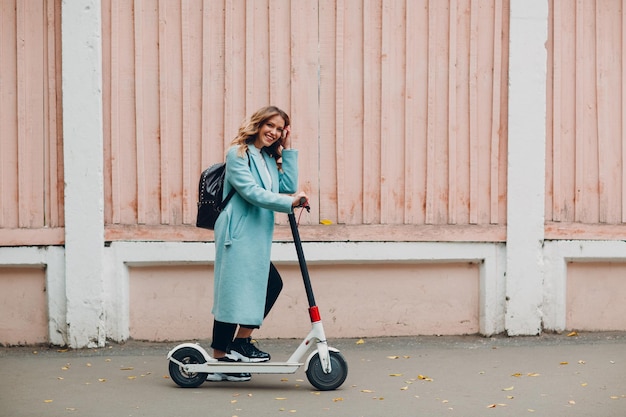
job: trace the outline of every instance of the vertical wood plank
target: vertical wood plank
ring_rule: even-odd
[[[159,0],[158,7],[158,18],[159,22],[158,41],[159,71],[159,113],[160,127],[159,131],[160,145],[160,167],[161,179],[160,207],[161,224],[169,224],[171,208],[170,197],[171,194],[169,182],[170,173],[169,164],[169,157],[170,151],[166,134],[169,130],[169,102],[168,98],[169,94],[168,75],[168,58],[167,53],[168,41],[167,18],[168,20],[167,7],[167,0]]]
[[[622,4],[621,13],[621,67],[621,129],[620,133],[621,143],[621,221],[622,223],[626,222],[626,8]]]
[[[346,6],[344,0],[337,0],[336,5],[336,14],[335,19],[336,25],[335,38],[336,36],[335,55],[335,107],[336,105],[335,118],[336,132],[335,137],[336,155],[337,201],[337,222],[342,224],[349,223],[348,205],[348,187],[352,185],[353,177],[347,174],[346,169],[346,156],[353,152],[345,144],[345,120],[344,112],[346,104],[345,101],[345,90],[344,86],[346,74],[345,63],[345,52],[344,45],[346,41],[346,32],[345,23],[346,15],[345,10]]]
[[[576,189],[575,202],[575,221],[581,221],[583,217],[584,185],[584,151],[583,125],[584,111],[584,77],[583,70],[585,57],[584,52],[584,37],[583,0],[577,0],[576,5],[576,56],[575,60],[576,66],[576,86],[575,90],[576,112],[575,122],[576,140],[576,178],[575,185]]]
[[[406,22],[412,22],[406,25],[406,88],[406,94],[404,106],[405,128],[403,132],[406,150],[404,160],[405,169],[404,210],[404,223],[408,224],[423,223],[424,215],[423,203],[424,199],[424,167],[426,159],[424,155],[426,136],[424,118],[424,97],[422,80],[427,76],[425,53],[427,50],[425,36],[427,26],[420,22],[427,22],[426,14],[427,6],[423,1],[407,1],[406,6]]]
[[[18,227],[28,227],[30,222],[27,219],[28,204],[26,192],[26,183],[28,182],[29,168],[29,161],[26,154],[31,145],[28,142],[30,138],[27,131],[28,126],[26,113],[27,101],[26,82],[27,74],[26,51],[25,44],[27,23],[26,22],[27,13],[25,9],[27,4],[17,2],[16,7],[17,59],[16,63],[17,77],[17,153],[18,160],[17,167],[18,194],[17,197]]]
[[[620,8],[616,2],[603,0],[597,2],[595,32],[596,62],[597,137],[598,193],[599,207],[598,222],[614,224],[621,221],[621,201],[620,196],[621,188],[616,180],[620,176],[621,164],[619,156],[621,149],[619,139],[620,135],[619,124],[614,121],[619,120],[620,114],[617,104],[619,99],[618,90],[614,87],[620,83],[619,58],[620,52],[621,22],[619,18]]]
[[[24,155],[29,146],[27,142],[28,138],[26,134],[26,94],[25,90],[26,68],[26,54],[24,45],[26,34],[26,18],[25,3],[16,2],[16,25],[17,41],[16,46],[17,54],[16,58],[17,86],[17,162],[17,178],[18,184],[17,193],[17,199],[18,227],[27,227],[29,223],[25,221],[26,214],[25,212],[28,208],[26,201],[24,182],[28,173],[28,161]]]
[[[269,72],[268,76],[269,82],[269,102],[288,112],[291,106],[290,101],[290,84],[291,48],[290,39],[291,31],[293,30],[290,19],[290,0],[270,0],[269,9],[269,22],[268,26],[269,36]]]
[[[480,209],[479,190],[480,181],[479,174],[480,159],[479,148],[479,134],[478,81],[478,35],[480,22],[479,17],[479,0],[471,0],[470,11],[470,37],[469,80],[469,101],[468,105],[469,119],[470,158],[469,163],[470,184],[469,203],[470,209],[469,224],[479,224],[479,213]]]
[[[364,14],[363,18],[364,34],[364,107],[364,143],[368,144],[363,151],[364,176],[363,181],[364,191],[363,214],[363,223],[368,224],[381,223],[381,194],[382,190],[381,183],[381,137],[382,129],[380,121],[382,114],[381,104],[382,90],[381,66],[382,56],[382,2],[376,1],[369,1],[364,3]]]
[[[553,56],[552,69],[554,76],[549,79],[553,83],[552,94],[552,128],[551,132],[552,140],[552,156],[551,161],[548,161],[547,166],[552,166],[551,174],[552,180],[550,187],[552,190],[552,209],[549,217],[546,218],[557,222],[562,220],[562,186],[561,177],[562,173],[561,158],[562,139],[561,128],[563,122],[561,117],[562,111],[562,105],[561,98],[562,94],[561,79],[560,75],[563,71],[562,62],[562,42],[561,38],[562,28],[562,6],[560,2],[556,1],[551,3],[553,6],[553,28],[552,32],[553,44]]]
[[[499,156],[500,134],[501,130],[500,121],[501,98],[502,56],[502,21],[503,19],[502,0],[495,0],[493,39],[493,64],[492,83],[493,87],[492,96],[491,136],[490,153],[490,224],[497,224],[499,217]]]
[[[428,66],[427,88],[428,112],[427,116],[426,179],[426,197],[425,224],[435,224],[436,184],[436,128],[437,116],[435,107],[437,63],[434,57],[436,54],[437,32],[435,8],[436,0],[429,0],[428,15]]]
[[[270,63],[269,28],[273,23],[277,23],[269,15],[269,5],[268,0],[259,0],[252,2],[246,2],[246,16],[247,16],[245,28],[246,32],[245,55],[246,53],[246,74],[245,78],[246,82],[245,98],[246,106],[246,115],[251,114],[260,108],[269,104],[269,73]]]
[[[595,15],[595,31],[594,36],[596,56],[595,57],[595,79],[596,99],[598,154],[598,196],[599,214],[598,219],[600,223],[606,223],[608,219],[608,188],[607,177],[609,174],[608,160],[602,161],[603,157],[607,159],[610,157],[608,151],[605,155],[602,149],[610,149],[609,128],[607,125],[611,121],[606,117],[609,110],[608,106],[605,107],[607,97],[606,84],[607,68],[604,68],[603,61],[606,48],[603,48],[602,44],[605,40],[606,34],[603,29],[608,22],[602,19],[602,10],[606,3],[600,3],[601,7],[597,7]]]
[[[320,192],[318,179],[319,169],[319,143],[320,139],[319,126],[319,61],[318,42],[319,38],[318,15],[318,0],[307,0],[292,3],[291,15],[292,27],[297,28],[292,35],[292,57],[291,96],[292,110],[291,115],[294,123],[293,140],[300,152],[299,165],[300,187],[309,194],[313,207],[319,207],[319,198]],[[313,209],[310,214],[306,216],[306,222],[315,224],[319,223],[319,211]]]
[[[246,5],[244,0],[226,0],[225,36],[225,66],[224,70],[225,76],[225,136],[224,141],[228,145],[235,136],[242,120],[247,117],[245,101],[246,97],[246,69],[244,63],[246,56],[246,37],[241,35],[246,33]]]
[[[337,223],[343,222],[338,206],[344,202],[344,195],[341,190],[345,181],[342,177],[340,166],[344,165],[345,151],[339,143],[340,137],[343,133],[337,126],[340,119],[338,115],[339,106],[337,99],[340,93],[338,89],[341,73],[338,69],[339,43],[343,43],[343,32],[339,27],[342,21],[339,15],[344,13],[343,9],[335,4],[335,0],[321,0],[319,4],[319,45],[319,135],[319,213],[320,219],[325,219]],[[300,158],[307,158],[305,154]],[[293,30],[297,30],[294,26]]]
[[[449,153],[448,176],[448,187],[449,191],[448,202],[448,224],[457,224],[457,190],[458,186],[457,181],[457,132],[458,128],[457,123],[457,79],[456,75],[457,67],[457,10],[458,6],[456,0],[450,0],[449,22],[449,36],[448,89],[448,145]]]
[[[10,43],[5,21],[9,15],[8,9],[9,1],[0,2],[0,79],[6,80],[5,73],[6,62],[10,62],[5,56],[5,47]],[[3,161],[7,158],[8,150],[6,144],[9,140],[4,138],[4,132],[0,134],[0,185],[4,191],[8,188],[9,176],[5,174],[5,170],[8,164]],[[0,82],[0,125],[8,127],[9,123],[5,121],[5,99],[8,95],[7,89],[4,83]],[[7,227],[7,222],[5,216],[6,207],[8,198],[8,193],[4,192],[0,194],[0,228]]]
[[[190,7],[189,0],[182,0],[181,7],[181,25],[182,83],[182,180],[182,224],[190,224],[192,211],[195,205],[192,199],[193,197],[187,185],[191,183],[192,172],[191,174],[192,165],[191,156],[192,152],[191,145],[191,136],[192,98],[191,87],[192,77],[191,73],[190,40],[190,30],[192,30],[190,19]]]
[[[18,192],[19,226],[29,228],[38,228],[44,226],[44,205],[41,197],[43,189],[44,169],[43,165],[44,151],[44,113],[43,82],[45,74],[43,38],[44,28],[44,12],[42,3],[30,2],[17,2],[17,29],[18,43],[17,47],[18,101]]]
[[[16,70],[17,54],[16,6],[14,1],[2,1],[0,5],[0,76],[2,80],[0,84],[0,128],[0,185],[3,189],[0,193],[0,226],[8,228],[15,228],[18,224],[18,199],[17,178],[18,169],[17,164],[18,158],[17,143],[18,137],[17,114],[17,74]]]
[[[121,184],[120,131],[121,127],[120,108],[120,64],[119,60],[120,46],[120,17],[119,0],[111,0],[111,55],[111,91],[110,96],[111,142],[111,196],[112,224],[119,224],[121,221]]]
[[[406,1],[406,90],[405,113],[405,145],[406,149],[404,162],[406,167],[405,182],[405,224],[424,224],[425,216],[427,174],[427,144],[429,140],[428,131],[428,81],[430,65],[428,57],[429,51],[429,0]]]
[[[137,189],[137,218],[138,224],[146,224],[146,181],[147,173],[145,163],[145,157],[146,153],[144,125],[145,123],[144,97],[145,93],[144,88],[144,84],[143,39],[144,35],[143,20],[143,0],[134,0],[134,51],[135,99],[135,115],[136,119],[135,126],[136,155]]]
[[[382,137],[385,141],[385,146],[381,148],[381,222],[385,224],[402,224],[404,220],[404,168],[405,141],[394,138],[403,138],[405,130],[405,114],[403,110],[405,102],[406,70],[405,52],[406,38],[406,23],[405,18],[406,2],[400,1],[385,0],[383,4],[382,70],[382,82],[383,86],[381,104],[381,125]]]
[[[48,0],[44,2],[45,12],[44,48],[45,53],[44,64],[45,62],[44,95],[46,101],[44,104],[44,113],[45,123],[43,135],[44,141],[44,200],[44,226],[50,226],[58,224],[58,213],[56,179],[57,160],[56,149],[57,138],[56,133],[56,87],[55,48],[54,0]]]
[[[363,217],[363,174],[364,169],[363,160],[363,90],[364,86],[363,81],[363,47],[349,47],[353,45],[363,45],[363,4],[361,0],[345,0],[344,27],[343,70],[342,76],[344,88],[343,133],[345,148],[344,156],[346,170],[344,180],[351,177],[353,178],[346,190],[344,206],[346,215],[346,221],[352,224],[361,224]]]

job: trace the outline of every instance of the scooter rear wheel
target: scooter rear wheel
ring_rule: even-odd
[[[333,390],[341,386],[347,377],[348,371],[348,366],[347,362],[341,353],[334,351],[329,351],[332,371],[329,373],[325,373],[323,369],[319,355],[319,353],[315,353],[313,357],[311,358],[306,374],[309,381],[314,387],[322,391]]]
[[[175,383],[181,387],[186,388],[194,388],[199,386],[207,379],[207,373],[199,373],[187,372],[182,367],[171,361],[169,362],[169,370],[170,376]],[[202,354],[197,350],[190,347],[184,347],[174,352],[172,355],[176,360],[185,364],[201,364],[206,362],[206,360]]]

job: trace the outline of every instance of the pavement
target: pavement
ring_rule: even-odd
[[[362,417],[463,416],[533,416],[557,417],[561,416],[626,417],[626,333],[582,333],[577,334],[546,334],[535,337],[478,336],[404,337],[330,340],[329,344],[341,350],[348,363],[349,371],[346,382],[336,390],[319,392],[310,385],[302,368],[292,375],[254,375],[249,382],[207,382],[196,388],[180,388],[169,377],[166,353],[178,343],[151,343],[131,341],[98,349],[70,350],[51,347],[0,347],[0,417],[38,416],[107,417],[145,416],[158,417],[208,416],[215,417],[312,416]],[[300,340],[259,340],[259,348],[271,353],[276,360],[286,360],[298,344]],[[200,341],[201,345],[208,347],[208,341]]]

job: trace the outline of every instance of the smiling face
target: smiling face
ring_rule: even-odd
[[[271,146],[272,144],[281,139],[285,126],[285,120],[279,115],[275,115],[264,122],[260,127],[254,142],[254,146],[260,149]]]

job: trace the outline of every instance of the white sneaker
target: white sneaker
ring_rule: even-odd
[[[250,373],[208,373],[207,376],[206,381],[215,382],[227,381],[234,382],[243,382],[248,381],[252,378]],[[228,356],[221,358],[216,359],[221,362],[237,362],[237,360]]]

